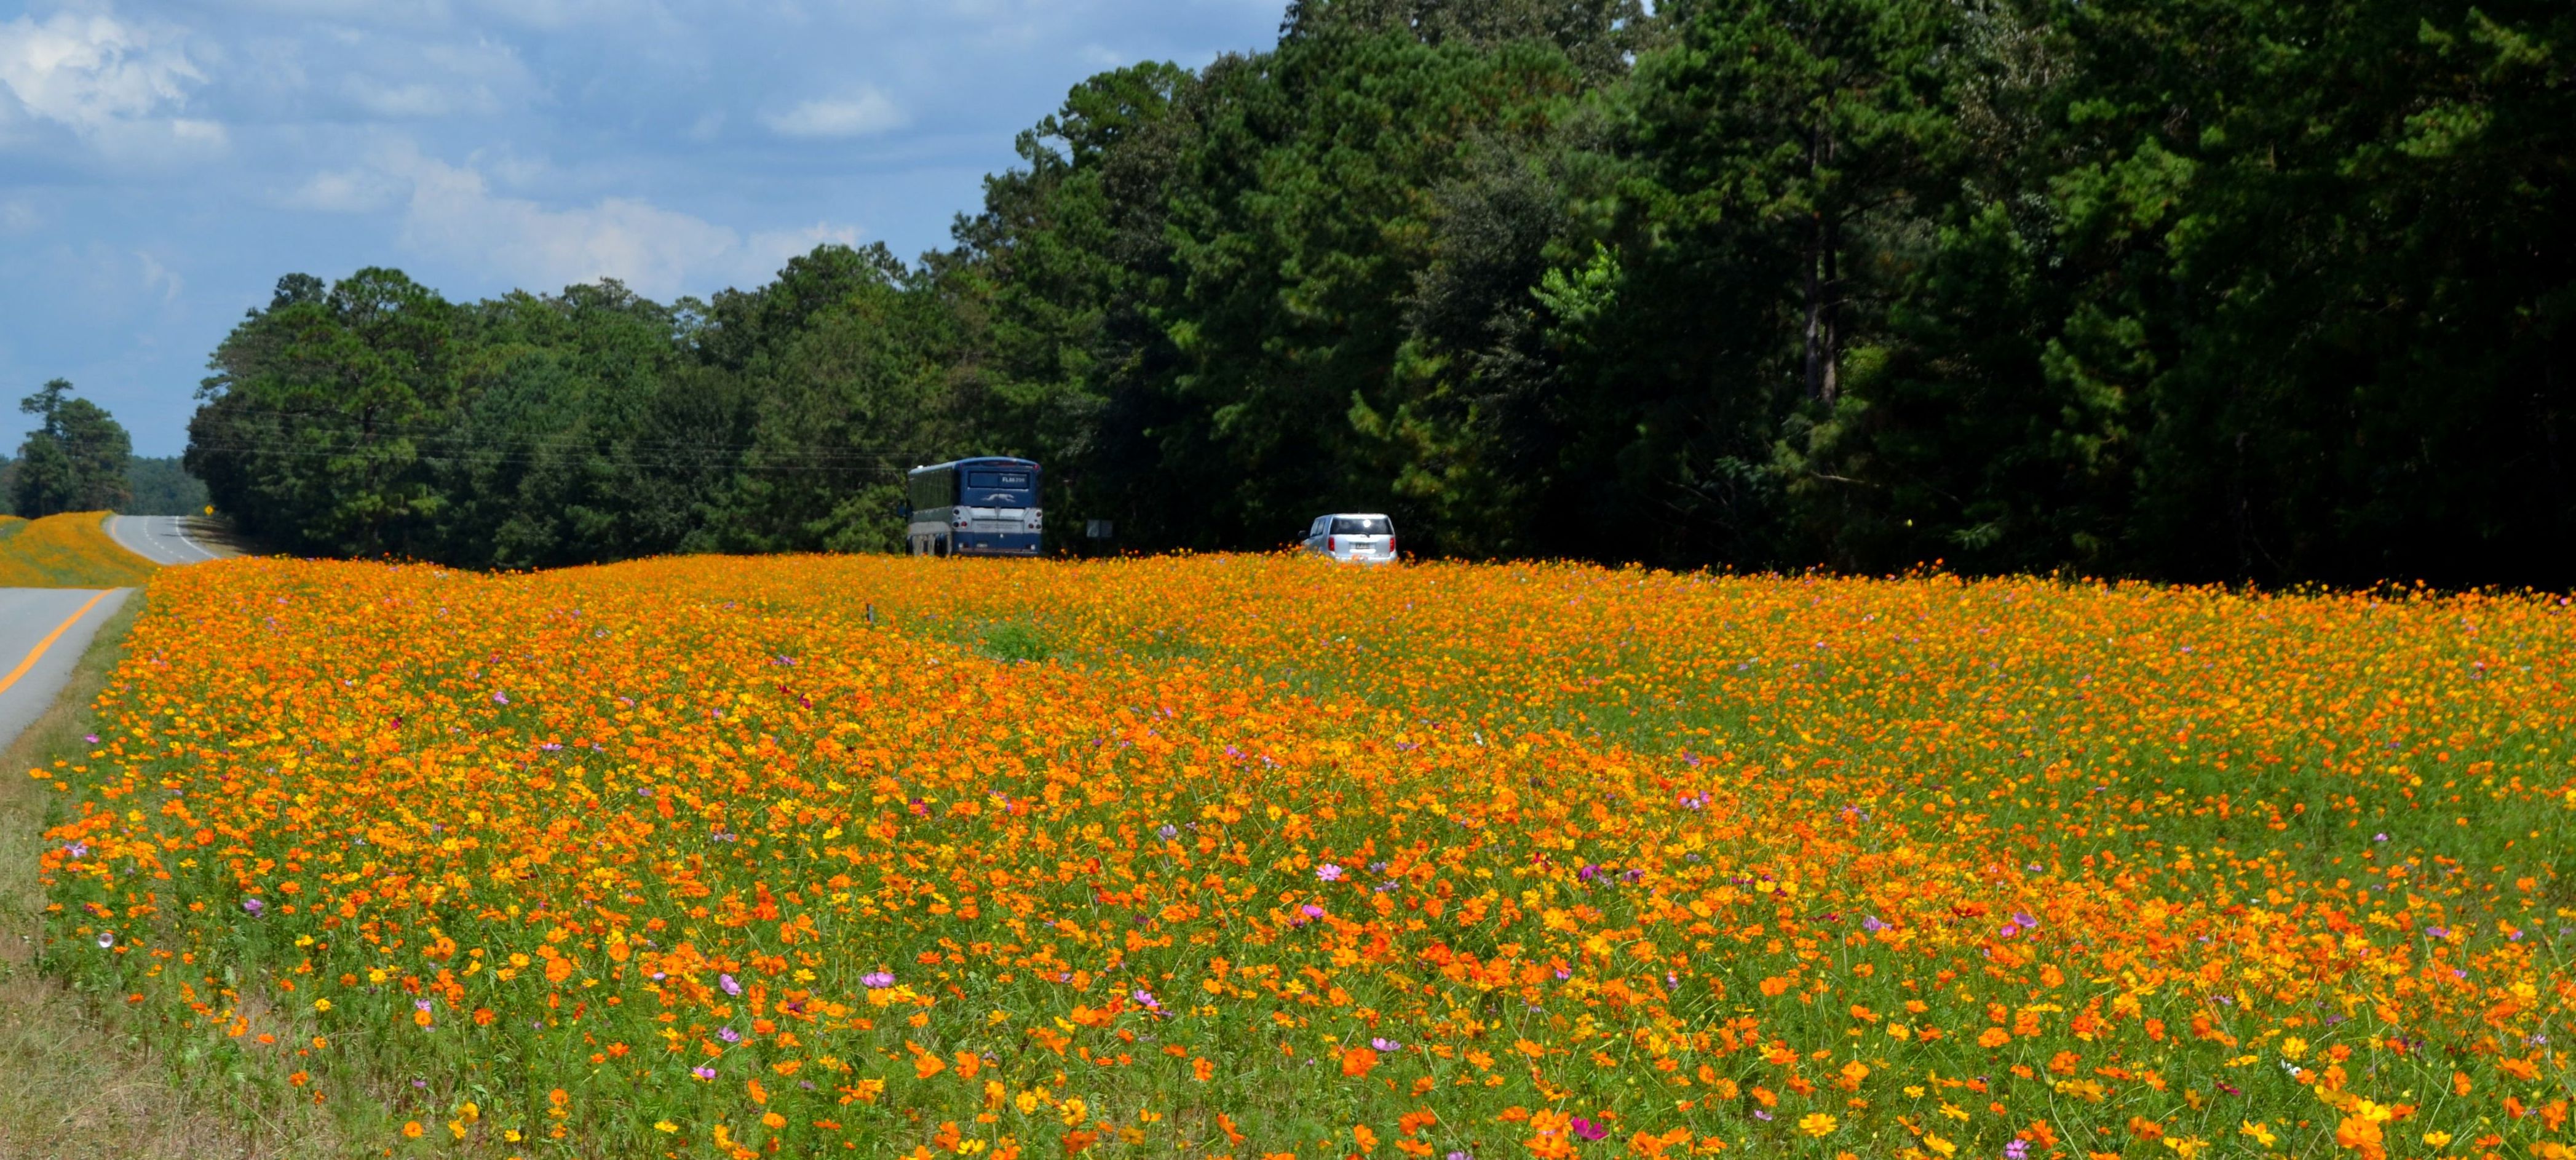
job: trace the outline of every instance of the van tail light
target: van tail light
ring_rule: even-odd
[[[1338,554],[1339,550],[1339,538],[1336,534],[1328,537],[1328,552]]]
[[[1396,554],[1397,546],[1397,539],[1392,534],[1386,538],[1385,543],[1387,554],[1391,556]]]

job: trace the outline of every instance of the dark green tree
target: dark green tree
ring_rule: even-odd
[[[12,486],[12,502],[18,514],[31,518],[71,511],[117,510],[130,500],[124,469],[130,454],[130,440],[124,429],[103,409],[88,400],[71,397],[72,383],[56,378],[20,402],[21,410],[42,420],[21,447]]]
[[[129,459],[126,474],[131,501],[119,509],[123,514],[173,516],[198,514],[209,502],[209,494],[203,482],[186,473],[178,457],[135,457]]]

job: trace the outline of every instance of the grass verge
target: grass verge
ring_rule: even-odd
[[[245,1157],[299,1158],[347,1155],[344,1140],[319,1110],[247,1120],[222,1090],[224,1078],[190,1068],[142,1025],[140,1015],[120,1009],[104,996],[85,995],[39,969],[46,899],[35,872],[48,812],[43,783],[26,777],[24,771],[86,758],[95,700],[110,681],[145,597],[138,591],[101,626],[54,704],[0,753],[0,861],[0,1077],[0,1156],[33,1160],[82,1157],[146,1160]]]

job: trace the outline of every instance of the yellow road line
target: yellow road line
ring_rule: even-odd
[[[25,676],[59,638],[107,595],[109,591],[102,591],[93,595],[87,603],[56,627],[32,649],[16,668],[0,679],[0,693],[4,693]]]

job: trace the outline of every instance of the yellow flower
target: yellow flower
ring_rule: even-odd
[[[678,1125],[666,1119],[657,1121],[653,1126],[659,1133],[677,1133]]]
[[[1015,1105],[1023,1115],[1031,1114],[1035,1112],[1040,1104],[1041,1098],[1040,1094],[1033,1090],[1021,1092],[1015,1099]]]
[[[329,1012],[332,1008],[332,1003],[326,998],[322,999],[316,999],[313,1004],[313,1009],[318,1012]]]
[[[2422,1142],[2428,1147],[2439,1149],[2447,1146],[2453,1138],[2451,1134],[2445,1131],[2436,1130],[2423,1133]]]
[[[2283,1039],[2280,1049],[2284,1057],[2294,1060],[2302,1058],[2307,1050],[2308,1045],[2306,1041],[2295,1036]]]
[[[1955,1155],[1958,1146],[1938,1135],[1928,1134],[1923,1137],[1923,1144],[1934,1152],[1944,1157]]]
[[[1800,1130],[1813,1137],[1822,1137],[1830,1134],[1838,1128],[1838,1121],[1833,1115],[1817,1112],[1803,1117],[1798,1124]]]
[[[2268,1127],[2267,1123],[2248,1120],[2242,1123],[2239,1134],[2253,1139],[2264,1148],[2271,1148],[2276,1144],[2278,1138]]]
[[[1087,1106],[1083,1100],[1077,1097],[1064,1100],[1060,1108],[1062,1122],[1068,1126],[1078,1126],[1087,1117]]]

